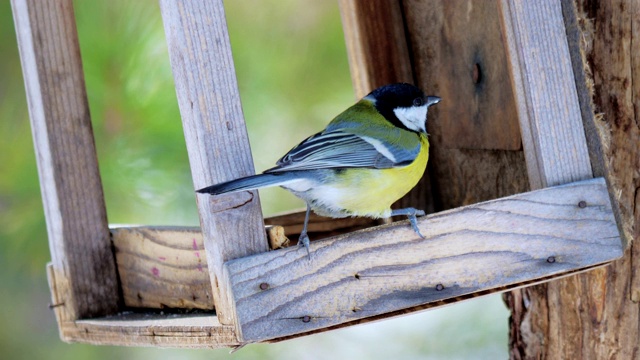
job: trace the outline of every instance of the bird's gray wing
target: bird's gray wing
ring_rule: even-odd
[[[316,134],[306,139],[295,147],[278,161],[276,167],[265,171],[270,173],[294,170],[308,170],[334,168],[375,168],[382,169],[408,165],[414,160],[420,150],[419,144],[415,149],[406,150],[384,144],[380,141],[373,138],[358,135],[340,130],[335,130]]]

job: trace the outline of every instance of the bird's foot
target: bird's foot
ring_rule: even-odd
[[[308,258],[310,259],[310,249],[309,251],[310,241],[309,237],[306,232],[306,231],[301,233],[297,245],[298,243],[298,247],[305,247],[306,249]]]
[[[407,217],[411,225],[414,232],[422,238],[425,239],[425,238],[421,233],[418,227],[417,222],[417,216],[424,216],[425,214],[424,210],[420,210],[413,208],[405,208],[403,209],[398,209],[392,210],[391,216],[399,216],[403,215]]]

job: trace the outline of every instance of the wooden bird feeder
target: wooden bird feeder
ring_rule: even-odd
[[[439,211],[419,219],[419,226],[426,239],[417,238],[405,221],[352,231],[373,224],[363,219],[332,220],[316,218],[311,225],[312,239],[339,233],[311,244],[311,261],[296,247],[269,251],[258,195],[255,191],[216,197],[197,195],[201,229],[134,227],[109,229],[98,168],[71,0],[12,0],[40,175],[52,260],[47,268],[55,313],[63,341],[100,344],[177,347],[232,347],[253,342],[275,341],[406,313],[478,296],[543,282],[602,266],[620,257],[627,245],[619,231],[598,141],[592,134],[594,117],[588,99],[570,3],[496,0],[477,7],[475,2],[340,1],[355,89],[359,97],[380,84],[401,81],[412,82],[444,98],[429,123],[433,148],[428,175],[401,204]],[[254,173],[235,75],[222,1],[160,0],[195,188]],[[266,220],[294,239],[303,219],[299,213]]]

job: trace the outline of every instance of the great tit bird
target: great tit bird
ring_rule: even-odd
[[[333,119],[323,131],[309,137],[293,148],[277,162],[276,166],[262,173],[210,186],[196,191],[214,195],[277,186],[285,188],[306,202],[307,208],[304,224],[298,243],[306,248],[309,254],[309,239],[307,232],[310,210],[322,216],[337,218],[356,216],[379,218],[402,215],[407,216],[414,231],[421,237],[417,224],[416,216],[423,216],[425,211],[409,208],[392,210],[391,205],[411,190],[421,178],[425,170],[428,159],[429,144],[426,129],[427,109],[441,100],[436,96],[427,96],[417,87],[404,83],[384,85],[376,89]]]

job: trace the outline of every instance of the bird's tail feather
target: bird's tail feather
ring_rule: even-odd
[[[281,185],[296,179],[298,177],[291,173],[280,173],[276,174],[260,174],[246,177],[210,186],[197,190],[198,193],[207,193],[213,195],[249,190],[254,190],[260,188],[275,186]]]

